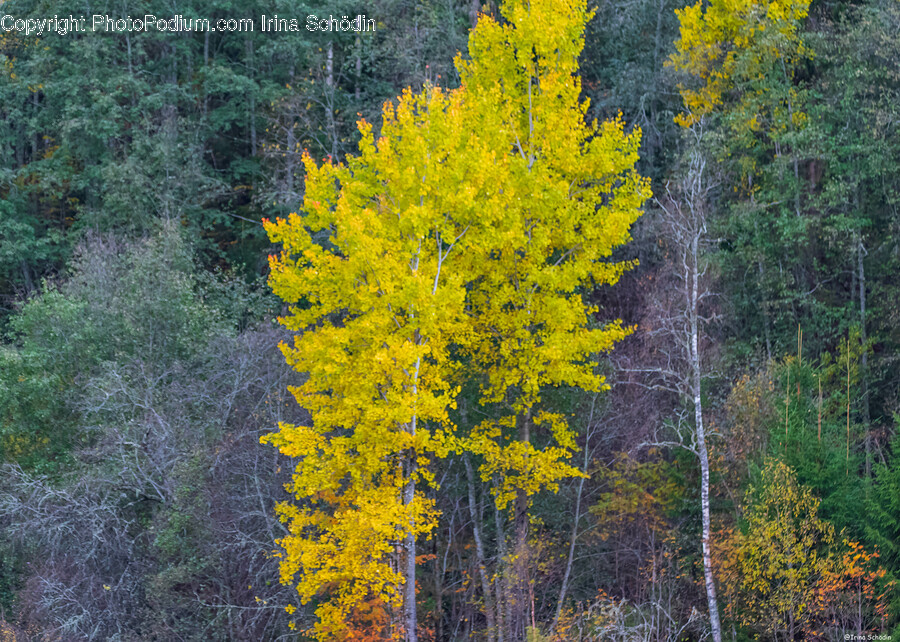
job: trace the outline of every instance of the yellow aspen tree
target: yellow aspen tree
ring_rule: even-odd
[[[676,11],[680,24],[680,37],[675,41],[676,50],[669,62],[673,67],[694,77],[694,83],[679,86],[686,110],[675,119],[687,128],[704,116],[722,108],[729,93],[738,88],[740,96],[732,108],[746,113],[746,125],[751,129],[759,129],[761,103],[770,102],[771,85],[764,80],[773,69],[790,75],[796,62],[809,53],[797,33],[799,22],[808,15],[810,0],[713,0],[709,2],[699,1]],[[783,108],[786,113],[773,120],[780,121],[792,118],[796,121],[804,117],[800,112],[794,113],[793,108],[797,93],[793,90],[775,109]]]
[[[313,420],[309,426],[284,425],[265,439],[298,461],[289,491],[302,502],[278,506],[291,534],[282,539],[282,581],[297,580],[299,597],[304,603],[327,591],[328,599],[319,606],[315,633],[321,640],[346,637],[353,610],[361,604],[381,604],[386,609],[404,605],[404,622],[384,634],[415,639],[415,540],[433,528],[436,516],[433,504],[416,489],[416,482],[429,479],[428,458],[447,454],[448,409],[454,404],[453,366],[448,352],[455,338],[465,331],[465,276],[456,263],[474,211],[474,200],[446,186],[462,181],[474,194],[478,188],[477,165],[487,159],[471,157],[472,170],[447,162],[451,154],[459,154],[458,95],[427,87],[419,96],[406,91],[395,106],[385,106],[382,134],[376,144],[369,125],[361,121],[359,154],[341,165],[328,162],[320,166],[307,156],[304,213],[266,226],[273,241],[284,244],[284,253],[271,259],[271,286],[282,299],[296,304],[282,322],[297,333],[293,345],[282,346],[288,362],[308,378],[292,391]]]
[[[569,385],[597,391],[605,386],[593,358],[627,333],[620,323],[590,328],[595,310],[580,295],[581,288],[614,283],[629,264],[608,261],[615,247],[625,242],[649,190],[648,182],[635,172],[640,132],[626,134],[621,119],[587,126],[576,66],[589,13],[583,1],[537,0],[504,4],[505,25],[483,15],[470,38],[470,60],[457,60],[463,84],[452,92],[429,86],[385,106],[383,126],[377,141],[369,125],[361,121],[359,153],[342,164],[305,159],[307,175],[303,213],[266,225],[271,239],[285,249],[270,261],[273,291],[293,306],[281,323],[297,333],[292,345],[281,346],[289,363],[307,377],[293,392],[312,420],[308,426],[283,425],[265,439],[297,462],[289,492],[296,498],[277,507],[290,533],[280,540],[282,582],[295,582],[301,602],[319,600],[314,635],[320,639],[348,639],[355,610],[365,604],[370,628],[382,612],[383,637],[416,640],[415,544],[436,525],[437,512],[420,487],[432,482],[429,463],[461,447],[481,456],[481,478],[498,480],[497,505],[503,510],[513,497],[521,508],[532,494],[578,472],[565,462],[576,444],[564,417],[540,409],[542,387]],[[448,414],[471,368],[484,371],[483,404],[505,403],[513,412],[459,435]],[[554,438],[550,447],[535,449],[529,433],[545,425]]]
[[[650,191],[648,182],[634,171],[640,144],[640,130],[627,133],[621,118],[599,124],[586,122],[587,101],[582,101],[578,64],[586,24],[592,15],[584,1],[537,0],[505,3],[499,8],[503,21],[482,15],[469,41],[470,61],[458,60],[468,122],[482,136],[491,133],[489,147],[497,151],[498,192],[487,214],[495,231],[474,253],[473,280],[468,297],[472,328],[461,347],[481,381],[481,404],[492,407],[491,418],[480,423],[463,439],[466,450],[480,456],[481,480],[493,483],[498,509],[513,506],[515,541],[509,572],[512,594],[507,596],[507,629],[512,637],[522,636],[530,619],[526,617],[528,509],[529,498],[544,488],[555,489],[561,479],[580,474],[567,462],[575,447],[575,434],[562,415],[542,406],[542,390],[566,385],[597,392],[607,386],[596,370],[596,357],[629,332],[618,321],[607,325],[593,322],[597,310],[582,297],[592,287],[613,284],[632,263],[610,261],[613,249],[629,240],[629,231]],[[535,446],[538,431],[546,433]]]
[[[800,160],[798,153],[798,134],[805,128],[807,116],[804,110],[805,91],[795,83],[795,71],[801,62],[812,55],[799,34],[800,23],[808,15],[810,0],[700,0],[676,12],[680,23],[680,37],[675,41],[676,50],[666,63],[687,76],[679,86],[685,110],[674,121],[687,128],[700,124],[705,117],[715,115],[721,118],[728,130],[728,152],[740,171],[743,189],[752,200],[761,187],[760,155],[782,157],[792,164],[794,184],[792,188],[795,214],[801,217]]]

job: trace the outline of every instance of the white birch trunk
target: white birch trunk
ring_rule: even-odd
[[[669,236],[681,261],[679,279],[683,294],[683,309],[672,311],[668,332],[681,346],[686,363],[680,373],[672,371],[663,376],[675,379],[670,382],[671,388],[690,399],[694,409],[693,442],[690,448],[698,457],[701,471],[701,506],[702,524],[701,543],[705,590],[713,642],[721,642],[722,637],[715,582],[711,559],[710,472],[707,438],[704,422],[702,392],[703,363],[701,349],[702,324],[705,320],[701,315],[701,300],[710,293],[701,287],[701,277],[705,272],[705,263],[702,254],[707,232],[706,212],[711,189],[706,176],[706,163],[700,144],[702,137],[701,124],[692,129],[695,139],[693,148],[688,150],[688,166],[675,194],[669,192],[666,202],[660,204],[667,217],[665,221]]]

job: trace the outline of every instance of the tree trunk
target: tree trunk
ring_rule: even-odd
[[[327,121],[331,143],[331,155],[336,161],[338,152],[338,143],[335,116],[335,106],[334,99],[335,95],[334,78],[334,56],[333,43],[329,41],[327,45],[326,54],[326,76],[325,81],[327,94],[325,101],[325,106],[327,110]]]
[[[355,85],[354,94],[356,102],[361,100],[361,74],[362,70],[361,51],[361,40],[360,36],[357,36],[355,42],[356,55],[355,60]]]
[[[695,427],[697,451],[700,460],[701,474],[702,552],[705,584],[713,642],[722,642],[721,629],[717,603],[715,583],[711,562],[710,505],[709,463],[704,424],[701,390],[701,361],[699,346],[699,230],[691,240],[691,251],[690,314],[690,333],[691,383],[695,414]]]
[[[524,639],[528,620],[527,611],[529,602],[528,573],[529,568],[528,539],[529,524],[528,513],[528,495],[520,488],[517,492],[515,508],[515,534],[516,540],[514,552],[513,575],[513,580],[515,588],[514,601],[514,616],[511,640]],[[522,421],[519,437],[520,441],[526,444],[530,443],[532,416],[530,409]]]
[[[22,272],[26,290],[26,295],[30,295],[34,290],[34,285],[33,280],[31,275],[31,271],[26,260],[22,259],[20,262],[20,265]]]
[[[404,585],[403,618],[406,642],[417,642],[416,579],[416,538],[414,532],[411,528],[405,539],[406,558],[404,571],[405,581]],[[415,482],[410,478],[406,485],[404,493],[404,503],[408,505],[413,502],[415,491]],[[410,457],[408,472],[411,477],[415,467],[415,454]]]
[[[406,555],[404,573],[403,625],[406,642],[417,642],[416,576],[416,545],[415,524],[410,521],[409,530],[405,538],[405,545]],[[412,504],[415,498],[415,475],[417,467],[417,456],[415,450],[411,450],[406,456],[405,476],[408,481],[404,488],[404,505],[408,507]],[[418,395],[418,380],[421,363],[421,357],[416,364],[413,380],[413,394]],[[413,414],[412,418],[408,425],[408,433],[415,438],[417,431],[417,415]],[[421,341],[421,337],[417,335],[414,340],[418,345]],[[418,268],[418,257],[416,260]]]
[[[481,511],[477,509],[475,493],[474,474],[468,455],[464,455],[464,464],[466,469],[467,481],[469,510],[473,525],[474,538],[476,547],[476,558],[484,602],[485,615],[487,622],[487,641],[492,642],[497,630],[494,608],[492,602],[492,596],[489,578],[487,572],[485,560],[485,553],[481,528]]]
[[[694,148],[688,151],[689,167],[678,188],[679,196],[671,196],[670,206],[662,206],[668,217],[669,230],[681,262],[679,279],[684,297],[684,307],[673,320],[671,332],[681,347],[686,362],[675,386],[682,395],[689,398],[694,407],[693,451],[699,459],[701,474],[702,555],[704,579],[713,642],[721,642],[722,636],[711,556],[710,477],[709,457],[703,413],[702,386],[701,325],[700,304],[707,291],[701,291],[700,277],[704,271],[701,253],[707,227],[706,214],[710,188],[706,175],[706,161],[700,145],[703,133],[700,124],[690,132],[695,136]]]
[[[511,630],[512,615],[510,611],[510,601],[507,594],[505,578],[505,572],[507,561],[506,535],[501,514],[494,501],[494,514],[499,560],[497,577],[495,585],[496,604],[498,620],[498,627],[497,642],[504,642],[509,637],[507,633]]]
[[[551,632],[555,630],[559,620],[564,603],[572,570],[578,529],[581,513],[581,504],[585,477],[579,477],[574,519],[567,562],[558,599],[555,614],[551,626]],[[588,423],[588,427],[584,449],[584,455],[582,473],[587,474],[590,461],[590,439],[594,413],[595,395],[592,405]]]
[[[860,235],[857,243],[860,322],[861,356],[860,367],[861,405],[863,427],[865,431],[866,473],[867,480],[871,478],[872,460],[872,450],[870,424],[869,394],[867,376],[867,354],[866,345],[867,341],[866,322],[866,280],[864,268],[864,258],[866,251]]]

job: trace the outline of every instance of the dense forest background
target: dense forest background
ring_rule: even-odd
[[[896,0],[815,0],[783,30],[776,8],[799,4],[725,0],[710,5],[771,28],[723,27],[717,38],[731,49],[718,71],[719,91],[696,122],[677,121],[702,62],[679,56],[679,1],[600,0],[588,25],[579,67],[590,119],[621,118],[643,133],[638,171],[651,178],[654,196],[615,258],[639,262],[614,285],[585,293],[599,307],[598,318],[636,327],[600,364],[613,388],[597,394],[561,387],[548,398],[572,418],[580,450],[571,463],[587,474],[533,497],[527,565],[505,564],[510,517],[492,501],[492,481],[473,474],[467,457],[450,455],[436,469],[439,526],[420,542],[417,588],[421,640],[698,640],[711,635],[702,548],[702,475],[695,412],[702,404],[708,460],[711,559],[725,639],[839,639],[868,632],[900,636],[900,457],[896,440],[900,408],[900,7]],[[274,511],[293,470],[290,460],[259,440],[279,423],[305,419],[287,388],[303,378],[287,365],[277,345],[291,335],[274,320],[287,309],[266,284],[271,244],[261,222],[301,210],[304,194],[303,150],[316,159],[344,159],[357,146],[359,116],[380,127],[382,105],[409,86],[460,84],[454,60],[482,12],[497,15],[497,6],[454,0],[379,0],[372,5],[253,2],[131,3],[92,5],[88,13],[237,17],[365,14],[378,20],[374,34],[282,33],[0,34],[0,637],[5,640],[302,640],[317,604],[299,604],[295,588],[281,583],[275,541],[288,533]],[[23,17],[73,13],[70,4],[4,0],[1,12]],[[382,639],[363,614],[352,639]],[[698,276],[694,290],[682,279],[686,265]]]

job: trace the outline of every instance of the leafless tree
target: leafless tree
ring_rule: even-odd
[[[19,592],[18,625],[57,640],[223,639],[240,640],[275,640],[289,635],[287,606],[297,595],[279,582],[278,560],[271,553],[286,531],[275,515],[275,503],[284,498],[291,467],[275,449],[259,443],[260,436],[275,429],[279,421],[299,422],[305,417],[286,389],[298,376],[286,364],[276,344],[287,335],[269,321],[240,330],[234,323],[215,323],[216,313],[201,306],[183,318],[201,320],[208,313],[207,338],[187,351],[192,338],[170,336],[162,343],[163,330],[178,329],[178,311],[163,319],[156,305],[197,307],[200,296],[188,274],[163,267],[163,278],[173,278],[184,296],[174,302],[156,276],[137,278],[129,271],[146,267],[133,255],[142,249],[105,241],[88,248],[66,297],[85,299],[92,318],[74,321],[103,328],[116,351],[75,345],[76,353],[101,352],[105,359],[98,367],[87,368],[66,395],[75,445],[63,470],[49,474],[7,463],[0,472],[0,527],[3,537],[29,552],[24,589]],[[92,341],[95,333],[74,333],[63,321],[41,340]],[[123,302],[139,300],[144,309],[123,309]],[[153,288],[165,293],[154,298]]]
[[[658,437],[646,442],[685,448],[698,457],[701,473],[702,553],[705,587],[713,642],[721,642],[721,630],[711,558],[710,523],[710,469],[708,449],[708,433],[703,403],[702,381],[709,374],[710,362],[706,329],[713,319],[708,258],[713,244],[708,234],[709,209],[718,184],[704,149],[702,120],[686,133],[687,144],[678,178],[666,184],[665,193],[654,200],[660,215],[660,235],[666,249],[669,269],[663,274],[653,298],[655,307],[648,313],[652,322],[645,330],[655,349],[655,360],[645,364],[619,363],[625,372],[641,376],[641,386],[675,393],[687,402],[687,409],[675,412],[675,440]]]

